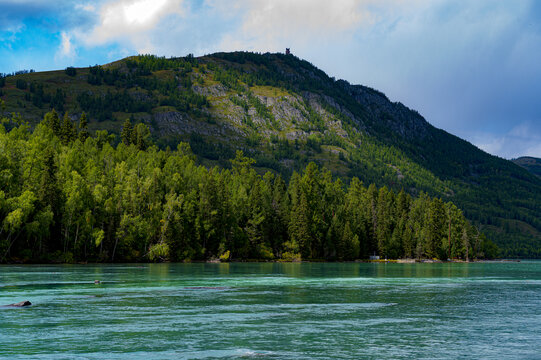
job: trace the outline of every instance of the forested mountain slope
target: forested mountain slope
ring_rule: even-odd
[[[541,176],[541,159],[533,157],[524,156],[516,159],[511,160],[516,164],[526,169],[532,173],[538,176]]]
[[[191,57],[167,59],[150,56],[131,57],[108,65],[39,73],[25,73],[4,78],[0,82],[5,114],[16,112],[32,124],[36,124],[52,108],[78,119],[83,111],[88,115],[90,131],[105,130],[118,135],[116,141],[120,141],[122,126],[128,118],[133,125],[140,122],[147,124],[157,145],[163,148],[169,145],[174,149],[180,140],[187,141],[203,165],[228,167],[238,148],[254,159],[259,171],[272,170],[288,179],[294,171],[302,169],[311,161],[327,168],[346,182],[355,175],[367,184],[385,185],[398,192],[402,189],[415,197],[422,191],[458,205],[469,220],[501,247],[503,256],[541,257],[541,179],[509,161],[485,153],[469,143],[431,125],[418,113],[399,103],[393,103],[383,94],[373,89],[331,78],[309,63],[291,55],[239,53],[220,53],[198,58]]]

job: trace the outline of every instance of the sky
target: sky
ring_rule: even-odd
[[[220,51],[283,52],[288,46],[296,56],[308,60],[331,76],[378,89],[390,98],[420,112],[431,124],[463,138],[490,153],[507,159],[526,155],[541,157],[541,1],[531,0],[241,0],[0,0],[0,72],[7,73],[23,69],[51,70],[108,63],[130,55],[151,53],[162,56],[184,56],[190,53],[198,56]]]

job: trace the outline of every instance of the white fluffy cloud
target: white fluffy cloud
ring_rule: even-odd
[[[116,41],[120,42],[127,41],[139,52],[149,52],[153,51],[153,47],[149,40],[148,33],[160,26],[160,20],[167,16],[174,15],[183,15],[183,10],[182,6],[183,0],[115,0],[106,3],[97,9],[91,6],[86,7],[86,11],[93,11],[97,14],[98,18],[96,25],[92,28],[90,32],[76,32],[76,36],[87,46],[96,46]],[[168,29],[162,29],[165,34]]]
[[[361,7],[361,1],[355,0],[330,1],[326,0],[265,0],[245,1],[240,0],[237,5],[247,10],[242,27],[245,32],[264,37],[299,35],[307,37],[320,36],[325,36],[326,33],[353,29],[360,25],[363,20],[369,20],[369,12]]]
[[[208,2],[212,7],[219,8],[222,13],[240,17],[240,25],[236,31],[224,35],[223,39],[219,46],[223,50],[246,49],[261,51],[275,51],[282,50],[284,44],[293,44],[300,47],[309,46],[314,47],[325,46],[332,42],[348,40],[352,40],[353,35],[361,29],[368,30],[380,19],[382,9],[392,11],[397,8],[416,8],[420,2],[416,0],[407,1],[399,0],[299,0],[233,0],[225,2],[220,0],[209,0]]]

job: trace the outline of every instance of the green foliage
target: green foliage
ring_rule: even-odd
[[[241,96],[237,95],[233,95],[229,97],[229,100],[234,104],[243,108],[246,113],[248,111],[250,106],[246,100]]]
[[[88,123],[86,115],[87,114],[83,112],[80,118],[79,123],[78,135],[79,139],[83,144],[90,135],[88,131]]]
[[[16,86],[18,89],[25,90],[27,87],[27,82],[25,80],[21,79],[17,79],[16,82]]]
[[[74,77],[77,73],[76,69],[73,67],[67,67],[65,70],[65,74],[69,76]]]
[[[52,99],[52,95],[50,93],[46,93],[44,90],[44,86],[42,83],[38,83],[32,82],[30,85],[30,93],[32,94],[30,98],[31,98],[32,104],[38,108],[42,108],[45,103],[50,103]]]
[[[90,92],[83,92],[77,96],[77,100],[82,110],[89,113],[94,118],[100,121],[110,120],[113,119],[113,112],[127,112],[131,113],[142,112],[150,112],[153,106],[152,101],[137,101],[126,91],[114,93],[109,91],[103,95],[94,95]]]
[[[302,174],[294,173],[288,186],[281,178],[269,172],[260,177],[253,168],[255,160],[238,151],[231,163],[231,170],[197,166],[188,144],[180,143],[176,151],[160,151],[148,142],[148,128],[140,122],[132,128],[130,120],[125,121],[122,144],[111,147],[109,135],[102,131],[82,142],[71,119],[66,113],[60,126],[57,112],[52,111],[32,133],[24,124],[0,133],[0,147],[7,150],[0,157],[0,213],[2,220],[0,235],[0,262],[30,257],[31,261],[165,261],[220,259],[224,261],[248,259],[298,261],[302,259],[349,260],[364,258],[375,252],[387,257],[410,257],[413,249],[421,249],[416,256],[446,258],[448,253],[454,258],[493,257],[497,252],[497,247],[473,229],[455,206],[424,194],[414,200],[404,192],[397,194],[386,188],[364,187],[355,177],[347,187],[339,180],[334,180],[329,172],[310,162]],[[446,229],[448,221],[454,225],[448,239]],[[416,229],[408,236],[407,229]]]
[[[197,65],[197,61],[191,54],[183,58],[171,58],[159,57],[152,55],[139,55],[139,56],[127,59],[126,64],[129,69],[140,75],[149,75],[155,71],[173,69],[181,69],[184,71],[189,72],[192,70],[192,66]]]
[[[73,122],[70,118],[67,112],[64,115],[62,124],[60,130],[60,136],[62,143],[66,145],[67,144],[73,141],[78,138],[78,133],[74,123]]]
[[[146,150],[150,143],[150,131],[148,127],[144,124],[143,123],[139,123],[134,127],[132,135],[132,141],[135,146],[140,150]]]
[[[150,144],[150,131],[148,127],[143,123],[139,123],[132,127],[131,121],[128,117],[124,122],[121,133],[121,138],[122,142],[126,145],[134,145],[140,150],[145,150]]]
[[[60,135],[61,127],[59,117],[57,112],[53,109],[52,111],[47,113],[44,118],[42,124],[49,128],[53,133],[53,134],[58,136]]]
[[[151,245],[149,251],[148,256],[150,260],[154,261],[160,259],[165,259],[169,257],[169,248],[167,244],[162,243],[158,243],[158,244]]]
[[[192,66],[197,65],[193,58],[166,59],[148,55],[144,55],[126,60],[127,69],[119,68],[106,69],[100,66],[90,67],[87,82],[92,85],[98,86],[105,85],[114,87],[106,92],[84,91],[77,94],[77,101],[80,108],[99,121],[114,120],[113,113],[118,112],[132,113],[143,112],[149,112],[157,106],[173,106],[179,111],[189,111],[202,108],[209,105],[208,101],[205,96],[195,93],[192,89],[190,74],[192,70]],[[153,76],[153,72],[173,69],[176,73],[176,77],[168,77],[164,78]]]
[[[220,256],[219,258],[221,262],[225,262],[229,260],[230,256],[230,251],[228,250],[226,251],[221,255]]]
[[[258,115],[259,116],[268,120],[273,121],[274,121],[274,117],[272,113],[273,112],[270,112],[266,105],[263,104],[260,100],[260,99],[255,96],[250,92],[248,92],[247,95],[249,104],[254,107]]]
[[[64,111],[65,98],[66,96],[62,89],[58,88],[56,91],[55,95],[51,98],[50,103],[50,108],[62,112]]]
[[[516,164],[524,168],[533,174],[538,176],[541,177],[541,159],[533,157],[521,157],[519,158],[511,160]]]
[[[105,69],[102,67],[97,65],[89,68],[89,73],[87,78],[87,82],[92,85],[101,85],[104,83],[108,85],[113,85],[118,86],[122,85],[130,80],[129,77],[119,71],[119,69]]]
[[[121,138],[122,142],[126,145],[130,145],[132,143],[133,135],[133,128],[131,122],[131,121],[128,117],[124,122],[123,127],[122,125]]]

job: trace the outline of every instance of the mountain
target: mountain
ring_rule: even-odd
[[[380,91],[332,78],[308,62],[291,55],[236,52],[215,54],[197,58],[192,56],[168,59],[149,56],[132,57],[102,66],[35,73],[24,73],[4,78],[0,83],[6,113],[20,113],[21,118],[35,125],[51,108],[70,114],[76,120],[84,111],[90,120],[90,131],[106,130],[119,136],[125,119],[148,124],[156,143],[163,148],[176,145],[180,140],[188,141],[202,164],[228,167],[236,149],[241,149],[255,159],[260,171],[271,170],[289,177],[294,170],[302,169],[312,160],[346,181],[355,175],[363,181],[397,190],[403,189],[415,197],[423,192],[457,204],[469,220],[498,244],[506,257],[541,257],[541,179],[512,162],[488,154],[469,143],[430,124],[417,112],[400,103],[391,101]]]
[[[522,157],[515,159],[511,161],[524,168],[533,174],[541,177],[541,160],[540,158],[530,157],[524,156],[526,157]]]

